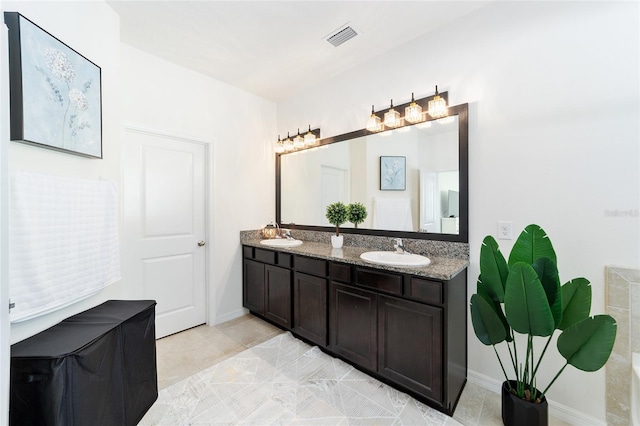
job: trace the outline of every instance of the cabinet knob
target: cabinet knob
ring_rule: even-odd
[[[205,244],[205,241],[201,240],[199,241],[197,242],[199,243],[197,243],[199,247],[205,246],[206,242]]]

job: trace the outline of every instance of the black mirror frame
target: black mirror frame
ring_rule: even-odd
[[[468,142],[468,103],[448,107],[448,116],[458,115],[459,137],[459,187],[460,199],[459,234],[449,234],[385,230],[353,228],[340,228],[341,232],[347,234],[358,234],[404,238],[468,243],[469,233],[469,202],[468,159],[469,155]],[[317,226],[288,223],[280,223],[281,219],[281,156],[288,153],[277,153],[276,158],[276,222],[283,228],[328,232],[334,232],[336,227],[328,226]],[[344,141],[373,134],[365,129],[363,129],[320,140],[316,147]],[[396,106],[398,110],[403,110],[409,103]],[[440,94],[446,99],[447,92]],[[433,97],[424,98],[425,103]],[[384,111],[375,113],[381,115]],[[434,121],[430,117],[427,121]]]

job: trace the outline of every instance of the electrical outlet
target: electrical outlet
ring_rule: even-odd
[[[498,227],[498,231],[497,233],[498,239],[502,239],[511,240],[512,238],[512,222],[508,221],[498,221],[497,223]]]

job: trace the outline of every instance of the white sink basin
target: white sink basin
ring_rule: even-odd
[[[404,266],[409,267],[420,267],[429,265],[431,263],[430,259],[424,256],[413,254],[390,252],[392,251],[373,251],[360,254],[361,259],[367,262],[384,265],[400,267]]]
[[[277,247],[294,247],[302,245],[303,241],[299,240],[279,239],[267,239],[262,241],[261,239],[260,244],[268,246]]]

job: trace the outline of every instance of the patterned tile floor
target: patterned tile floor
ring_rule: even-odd
[[[452,419],[358,371],[349,365],[295,339],[289,334],[251,315],[245,316],[214,327],[201,326],[157,340],[158,376],[160,395],[158,400],[143,419],[141,425],[285,424],[326,425],[369,424],[497,426],[501,425],[499,395],[468,382]],[[550,425],[559,426],[567,424],[550,417]]]
[[[460,425],[457,421],[372,378],[349,365],[295,338],[289,333],[282,333],[265,342],[240,353],[162,390],[159,398],[140,425],[217,424],[282,424],[303,425],[314,424],[337,425],[368,424],[386,425],[417,424],[440,425]]]

